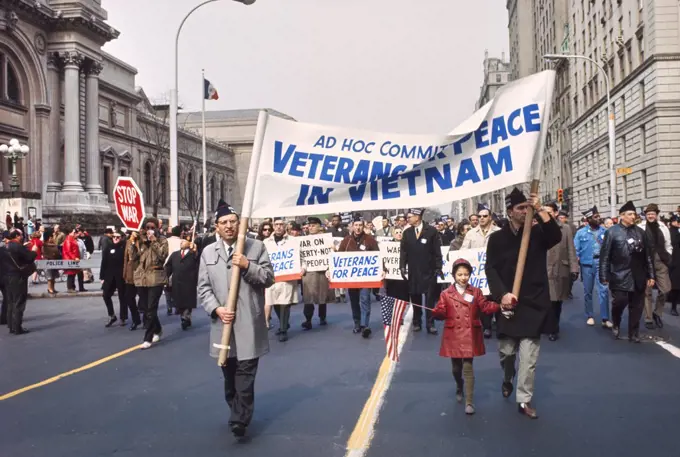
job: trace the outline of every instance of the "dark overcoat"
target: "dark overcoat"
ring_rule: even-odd
[[[182,258],[181,251],[177,251],[171,254],[165,266],[166,273],[172,284],[171,293],[174,305],[178,309],[193,309],[197,307],[197,289],[199,265],[199,255],[189,250]]]
[[[498,323],[498,332],[500,337],[525,338],[539,338],[541,334],[557,333],[557,321],[553,312],[550,298],[547,265],[547,251],[562,241],[562,232],[557,222],[552,218],[547,222],[539,222],[531,228],[530,241],[517,305],[511,318],[501,317]],[[500,230],[491,235],[487,247],[486,273],[491,295],[498,304],[506,293],[511,293],[518,259],[523,228],[516,233],[509,222]]]
[[[480,318],[480,313],[491,314],[500,310],[500,306],[496,303],[486,299],[479,288],[468,285],[462,296],[454,285],[442,292],[433,313],[433,318],[445,320],[442,341],[439,355],[448,358],[470,358],[485,355],[485,349],[482,324]]]
[[[400,268],[404,268],[408,267],[408,275],[409,293],[413,295],[428,293],[431,288],[437,284],[436,271],[442,271],[441,239],[438,232],[434,227],[424,224],[419,237],[416,237],[415,228],[411,227],[404,230],[400,248]]]
[[[672,290],[680,290],[680,229],[674,227],[670,227],[671,238],[672,248],[673,249],[670,267],[669,268],[670,277],[672,285]]]

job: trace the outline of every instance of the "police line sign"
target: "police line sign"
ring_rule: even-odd
[[[390,134],[295,122],[272,116],[265,117],[262,145],[258,155],[251,217],[262,218],[274,213],[283,216],[298,216],[312,213],[392,209],[423,205],[432,206],[475,196],[534,179],[534,160],[539,163],[549,114],[545,108],[552,96],[555,72],[550,69],[510,83],[499,89],[493,101],[484,106],[448,135],[424,135]]]

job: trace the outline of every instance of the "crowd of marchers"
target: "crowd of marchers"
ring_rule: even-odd
[[[250,227],[243,254],[235,251],[240,219],[234,209],[221,200],[214,216],[214,227],[197,237],[194,226],[164,227],[158,219],[149,216],[139,232],[108,230],[99,242],[102,254],[100,277],[107,314],[106,327],[144,328],[141,349],[148,349],[162,337],[162,327],[158,316],[160,299],[165,292],[168,315],[178,315],[182,330],[191,328],[192,312],[200,303],[211,317],[210,353],[216,357],[221,349],[222,324],[233,323],[227,366],[223,367],[226,397],[233,414],[230,423],[236,436],[242,436],[252,416],[252,396],[259,358],[269,350],[268,330],[273,328],[271,309],[278,315],[276,333],[280,342],[288,341],[292,306],[302,303],[301,331],[311,330],[316,310],[319,326],[327,326],[327,304],[349,300],[354,333],[369,339],[376,326],[371,320],[371,298],[390,297],[413,305],[412,331],[438,335],[434,319],[445,320],[440,356],[451,358],[459,402],[465,400],[466,413],[474,414],[472,358],[485,354],[484,341],[497,333],[503,377],[500,390],[507,399],[515,389],[519,412],[531,418],[538,417],[532,401],[541,334],[555,342],[559,337],[561,309],[580,275],[584,289],[584,323],[594,326],[593,291],[597,291],[602,326],[619,339],[623,311],[629,307],[628,340],[640,343],[639,327],[643,309],[647,328],[662,327],[665,302],[670,299],[675,316],[680,295],[680,214],[661,219],[658,206],[650,203],[641,215],[630,201],[620,208],[619,218],[602,220],[596,207],[584,212],[579,228],[572,225],[556,203],[540,204],[536,196],[527,197],[516,189],[506,199],[506,214],[500,218],[481,203],[474,214],[457,223],[447,216],[427,221],[424,208],[412,208],[394,217],[381,217],[368,221],[353,213],[346,225],[340,213],[329,218],[309,217],[304,224],[273,217]],[[331,289],[326,272],[308,272],[302,259],[302,280],[276,282],[266,245],[286,243],[295,237],[325,233],[341,239],[336,251],[378,251],[378,236],[400,241],[400,280],[387,279],[380,289]],[[3,300],[2,319],[16,335],[28,332],[22,325],[28,279],[35,272],[34,259],[82,259],[88,257],[87,232],[81,227],[41,227],[28,242],[17,227],[6,231],[0,254]],[[438,284],[437,278],[443,278],[442,246],[453,252],[463,249],[486,248],[489,296],[469,284],[471,265],[460,258],[453,263],[453,284]],[[520,292],[516,297],[513,286],[527,210],[535,211]],[[226,305],[231,279],[230,270],[237,265],[241,270],[237,312],[230,311]],[[68,292],[75,292],[75,278],[81,277],[79,290],[83,290],[83,270],[68,271]],[[118,292],[119,312],[115,313],[113,295]],[[51,278],[49,293],[57,293]]]

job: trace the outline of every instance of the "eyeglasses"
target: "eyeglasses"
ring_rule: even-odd
[[[114,240],[122,238],[119,236],[114,236],[112,237]]]
[[[264,228],[262,229],[263,233],[265,231],[270,231],[273,229],[269,228]]]
[[[482,218],[487,218],[491,216],[487,215],[480,215],[477,217]]]

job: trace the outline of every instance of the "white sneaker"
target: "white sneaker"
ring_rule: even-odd
[[[591,317],[589,318],[588,318],[586,323],[590,326],[594,326],[595,322],[593,318]]]
[[[156,343],[160,341],[161,334],[154,334],[152,339],[152,343]]]
[[[603,321],[603,327],[609,328],[609,329],[613,328],[613,323],[609,320],[605,320],[607,321]]]
[[[152,344],[151,342],[144,342],[140,345],[140,349],[144,350],[149,348],[153,345]]]

